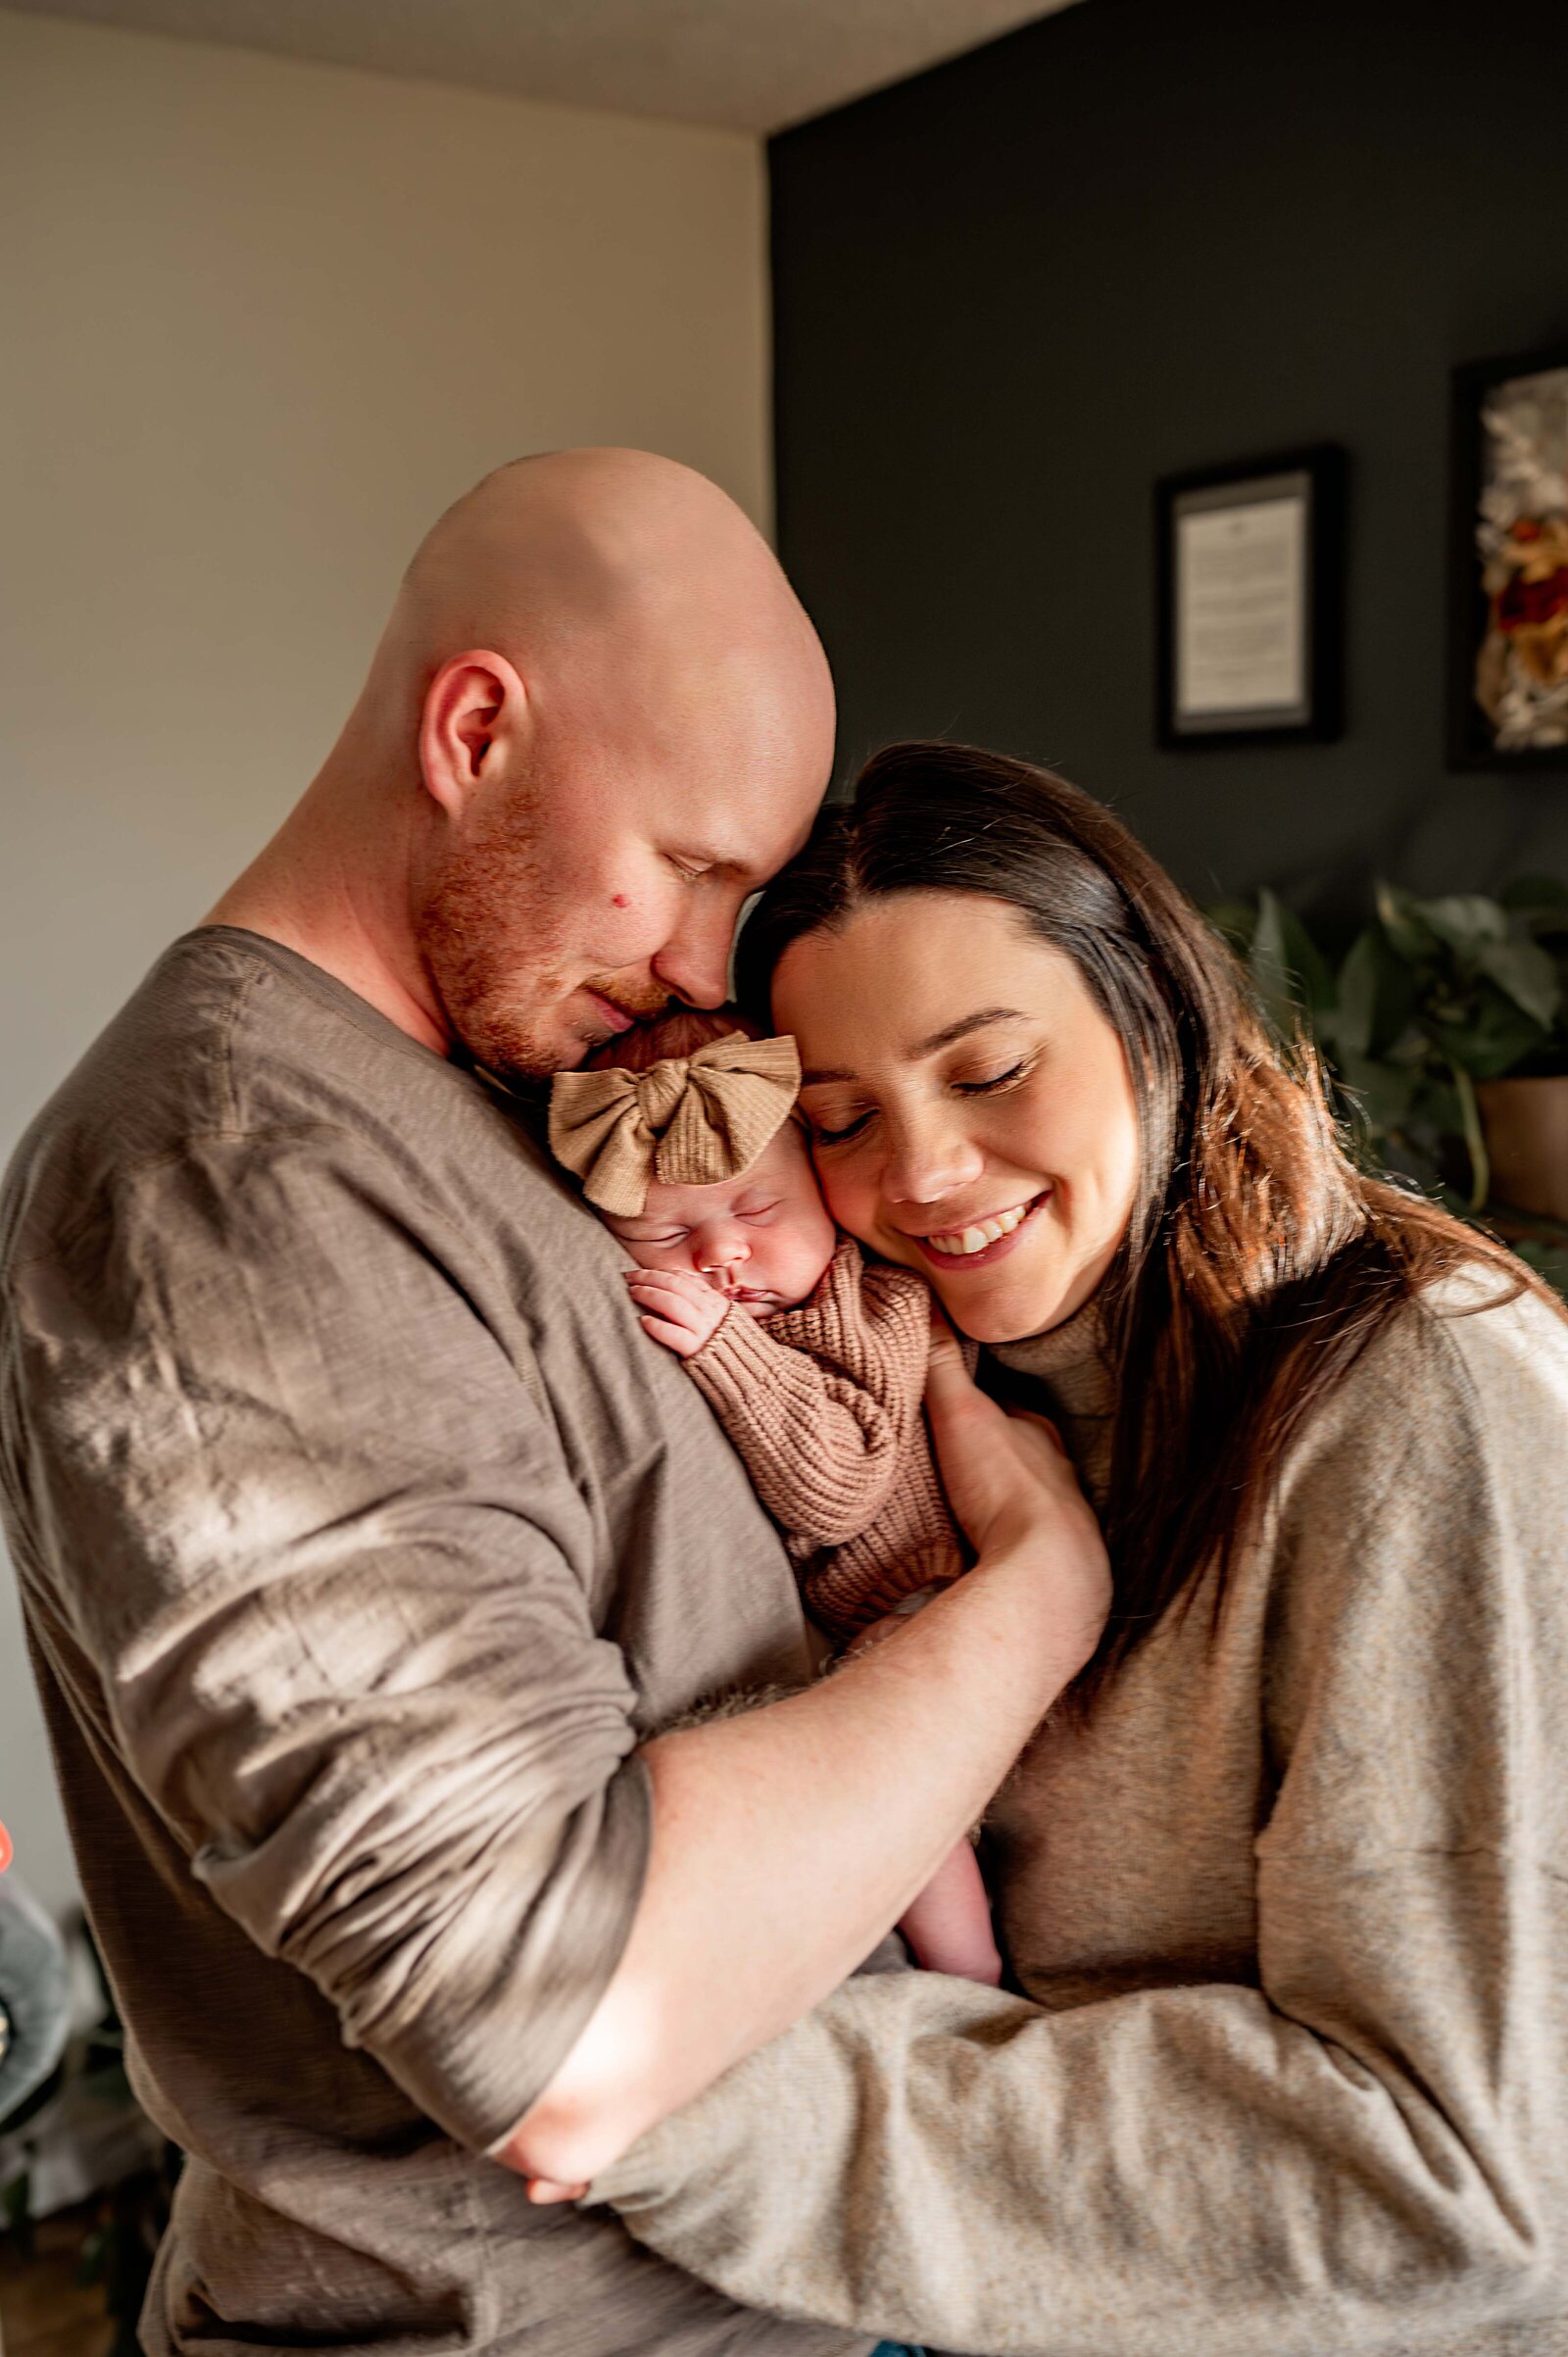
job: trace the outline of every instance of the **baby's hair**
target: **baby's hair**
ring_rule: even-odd
[[[738,1032],[753,1040],[767,1036],[760,1025],[732,1006],[710,1010],[680,1007],[651,1021],[638,1024],[594,1050],[585,1060],[586,1068],[645,1071],[662,1060],[691,1056],[700,1049]]]

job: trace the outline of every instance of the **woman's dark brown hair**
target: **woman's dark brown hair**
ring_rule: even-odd
[[[974,894],[1011,906],[1038,939],[1070,956],[1126,1053],[1140,1120],[1141,1179],[1126,1237],[1102,1294],[1104,1330],[1119,1381],[1105,1534],[1114,1575],[1114,1601],[1103,1644],[1079,1686],[1087,1699],[1213,1561],[1216,1604],[1232,1558],[1269,1496],[1290,1437],[1386,1324],[1424,1289],[1466,1264],[1495,1273],[1488,1301],[1544,1286],[1507,1251],[1422,1199],[1361,1174],[1337,1135],[1314,1059],[1271,1041],[1237,959],[1159,865],[1104,808],[1053,773],[995,754],[934,742],[884,750],[862,770],[850,805],[825,810],[805,850],[768,887],[742,933],[736,967],[742,1003],[766,1019],[771,973],[794,939],[843,923],[864,902],[902,893]]]

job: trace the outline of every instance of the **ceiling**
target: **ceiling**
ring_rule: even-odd
[[[1070,4],[1070,0],[9,0],[28,13],[98,23],[593,108],[769,132],[862,95]]]

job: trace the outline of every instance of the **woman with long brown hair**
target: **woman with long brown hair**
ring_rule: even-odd
[[[1270,1040],[1233,958],[1159,867],[1102,807],[1044,770],[965,748],[909,744],[880,755],[765,895],[741,939],[742,992],[802,1049],[804,1108],[828,1207],[873,1253],[920,1270],[1000,1389],[1051,1413],[1103,1520],[1115,1596],[1102,1644],[992,1805],[986,1852],[1014,1994],[911,1974],[857,1980],[638,2145],[598,2185],[642,2239],[749,2303],[965,2351],[1124,2353],[1444,2350],[1555,2357],[1568,2343],[1568,1339],[1557,1303],[1502,1248],[1353,1165],[1306,1057]]]

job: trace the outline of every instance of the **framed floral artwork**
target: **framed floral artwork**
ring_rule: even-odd
[[[1568,767],[1568,350],[1469,365],[1454,371],[1448,742],[1452,767]]]

